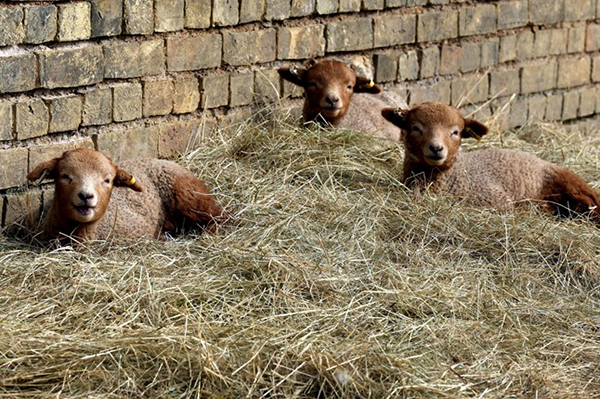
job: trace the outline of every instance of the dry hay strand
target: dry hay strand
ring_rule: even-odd
[[[180,161],[208,182],[235,218],[213,235],[188,235],[159,241],[146,239],[100,243],[80,251],[39,249],[5,239],[0,245],[0,295],[3,311],[0,334],[0,395],[7,397],[120,398],[124,397],[309,398],[485,397],[490,398],[533,397],[575,398],[596,396],[600,389],[599,294],[600,241],[598,229],[584,220],[557,220],[533,208],[511,212],[475,208],[430,194],[416,197],[401,184],[402,149],[357,133],[323,130],[316,126],[299,127],[293,122],[277,119],[241,125],[237,130],[220,132]],[[467,149],[495,146],[524,149],[569,166],[600,187],[598,149],[587,136],[564,132],[561,126],[535,125],[517,133],[496,133]]]

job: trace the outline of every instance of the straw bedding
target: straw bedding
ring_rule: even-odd
[[[402,149],[356,133],[323,131],[317,127],[301,128],[278,117],[215,135],[179,161],[205,180],[235,218],[213,235],[186,235],[159,241],[142,239],[94,244],[87,249],[42,249],[5,238],[0,244],[0,397],[120,397],[246,397],[325,398],[474,397],[497,398],[523,397],[590,398],[600,393],[600,232],[584,220],[560,221],[534,208],[508,212],[474,208],[432,195],[415,196],[401,184]],[[600,190],[600,134],[568,133],[562,126],[536,125],[517,133],[496,133],[469,148],[497,147],[520,148],[574,169]]]

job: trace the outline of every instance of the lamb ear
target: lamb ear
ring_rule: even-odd
[[[278,73],[283,79],[288,81],[296,85],[303,87],[305,86],[305,78],[307,69],[303,68],[299,68],[295,66],[290,67],[283,67],[278,69]]]
[[[42,163],[35,167],[26,177],[30,182],[34,182],[42,178],[47,179],[55,179],[57,172],[57,168],[60,158],[55,158],[48,161]]]
[[[461,134],[461,138],[474,138],[481,141],[481,137],[487,134],[489,131],[488,127],[474,119],[466,118],[465,121],[465,126]]]
[[[377,94],[381,92],[381,88],[373,82],[373,80],[362,77],[356,77],[356,83],[354,87],[354,93],[364,93]]]
[[[395,125],[401,129],[405,130],[409,130],[410,126],[408,124],[407,119],[407,115],[408,111],[400,108],[385,108],[381,110],[382,116],[387,120]]]
[[[142,192],[143,188],[133,175],[126,171],[117,167],[117,171],[116,175],[114,179],[113,185],[119,187],[126,187],[138,192]]]

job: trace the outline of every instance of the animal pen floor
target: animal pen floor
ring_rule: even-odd
[[[535,210],[501,211],[474,208],[431,195],[414,196],[400,182],[403,152],[399,146],[388,147],[365,135],[298,128],[292,123],[276,121],[219,133],[179,161],[207,182],[235,218],[213,235],[190,235],[157,241],[142,239],[96,244],[80,252],[68,248],[44,250],[4,238],[0,243],[0,397],[120,398],[125,397],[299,397],[387,397],[570,398],[596,397],[600,391],[600,229],[582,220],[561,221]],[[488,147],[519,148],[571,168],[600,190],[600,132],[584,135],[556,125],[532,125],[516,133],[494,131],[480,143],[467,143],[465,150]]]

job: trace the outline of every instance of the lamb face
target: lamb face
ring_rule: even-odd
[[[53,179],[55,183],[55,201],[59,216],[66,220],[78,223],[89,224],[99,221],[106,212],[114,186],[125,186],[137,191],[142,191],[141,187],[129,173],[119,168],[107,157],[101,153],[90,149],[78,149],[65,152],[62,156],[40,164],[27,176],[28,180],[34,181],[44,176]]]
[[[450,168],[457,161],[462,137],[480,137],[487,134],[488,130],[486,126],[472,119],[465,119],[456,108],[441,104],[425,103],[408,110],[387,108],[381,111],[383,116],[402,130],[402,137],[406,150],[406,156],[413,162],[422,166],[442,170]]]
[[[353,68],[340,61],[328,60],[317,62],[311,60],[303,67],[280,68],[277,72],[285,79],[305,89],[304,117],[306,121],[323,119],[335,127],[348,111],[353,94],[363,92],[377,94],[382,90],[369,79],[357,76]]]

